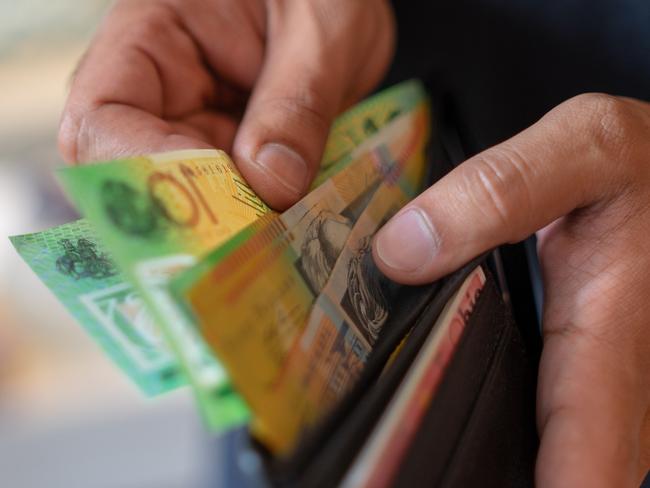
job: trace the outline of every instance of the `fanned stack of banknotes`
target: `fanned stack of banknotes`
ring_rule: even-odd
[[[183,151],[60,169],[58,178],[85,218],[43,232],[12,237],[13,246],[118,366],[149,396],[190,384],[207,425],[217,431],[248,422],[254,435],[275,454],[290,452],[303,430],[325,416],[356,381],[387,317],[386,282],[374,266],[370,250],[372,235],[420,189],[424,180],[425,154],[430,125],[427,99],[419,83],[411,80],[381,92],[342,115],[332,127],[320,171],[309,194],[281,215],[269,209],[241,177],[231,159],[220,150]]]

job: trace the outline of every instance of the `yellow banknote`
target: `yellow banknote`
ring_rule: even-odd
[[[244,231],[177,280],[173,288],[186,301],[206,340],[226,367],[233,382],[253,411],[253,429],[276,453],[290,449],[304,426],[312,423],[324,412],[313,399],[326,399],[330,403],[335,399],[333,375],[324,373],[327,364],[338,374],[344,373],[343,362],[327,357],[309,363],[307,352],[317,343],[331,346],[330,341],[341,343],[339,330],[343,319],[349,328],[355,325],[344,315],[325,314],[330,323],[315,334],[316,341],[301,348],[299,343],[316,297],[326,285],[355,225],[364,214],[368,223],[363,227],[375,229],[383,222],[382,217],[394,211],[416,192],[424,171],[424,149],[428,135],[427,103],[422,103],[409,113],[398,117],[355,151],[356,160],[282,215],[266,217]],[[345,354],[345,360],[356,361],[339,383],[341,393],[354,378],[372,345],[359,330],[349,332],[362,347],[357,354]],[[376,201],[374,213],[367,213],[369,201]],[[310,367],[314,370],[311,377],[304,371]],[[385,198],[377,199],[378,187]],[[307,387],[304,383],[312,378],[314,383]],[[316,395],[310,392],[316,389],[323,390]]]

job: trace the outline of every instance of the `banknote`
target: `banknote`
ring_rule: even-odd
[[[305,388],[296,378],[297,373],[305,370],[308,354],[294,354],[298,338],[303,330],[315,298],[326,284],[357,220],[367,212],[368,201],[377,201],[376,208],[395,210],[413,194],[415,174],[421,174],[424,165],[423,152],[427,131],[415,129],[426,123],[426,106],[420,105],[417,109],[398,117],[368,141],[366,152],[281,216],[270,216],[253,225],[173,282],[176,293],[187,301],[191,314],[198,323],[202,334],[227,367],[233,381],[256,414],[253,420],[253,430],[275,451],[288,450],[303,425],[315,416],[313,398],[305,399]],[[374,230],[382,222],[374,212]],[[287,369],[292,355],[297,365]],[[380,199],[375,194],[380,187],[384,188]],[[403,188],[412,188],[411,193],[404,193]]]
[[[360,152],[359,147],[372,136],[399,116],[412,110],[423,103],[425,96],[425,91],[421,83],[416,80],[409,80],[384,90],[360,103],[337,118],[331,130],[326,146],[319,173],[312,184],[314,188],[339,171],[357,157]]]
[[[271,381],[282,362],[283,354],[296,331],[296,325],[302,324],[327,271],[328,261],[336,259],[337,250],[344,242],[356,217],[357,207],[355,203],[374,190],[377,171],[372,179],[365,178],[367,185],[364,189],[359,185],[357,198],[350,200],[343,198],[348,183],[354,182],[354,175],[360,180],[375,167],[369,157],[358,165],[350,165],[351,175],[344,171],[332,177],[289,212],[286,219],[263,218],[260,222],[240,235],[227,246],[219,249],[186,275],[180,276],[174,284],[182,289],[189,284],[193,284],[188,299],[199,318],[199,326],[202,334],[214,348],[223,363],[254,361],[255,368],[229,368],[229,374],[239,392],[255,391],[258,384]],[[317,251],[313,249],[315,240],[319,243],[327,239],[327,244]],[[286,398],[295,397],[288,392],[274,392]],[[326,198],[319,198],[318,193],[330,193]],[[262,406],[268,413],[270,404]],[[249,406],[259,405],[249,400]],[[323,240],[313,236],[320,233]],[[200,276],[195,286],[196,274]],[[209,327],[215,323],[221,326]]]
[[[215,214],[206,201],[202,188],[196,186],[195,176],[184,166],[174,178],[158,175],[149,179],[146,195],[136,195],[128,185],[104,185],[102,198],[110,197],[119,204],[106,209],[106,217],[117,227],[128,232],[123,234],[124,244],[128,246],[128,239],[136,239],[142,243],[147,235],[151,238],[165,228],[189,226],[199,213],[214,222]],[[210,425],[217,428],[245,418],[245,408],[233,393],[221,368],[190,326],[179,321],[175,336],[171,337],[173,356],[166,345],[172,334],[163,326],[167,341],[149,341],[148,348],[157,351],[167,362],[159,361],[157,373],[149,372],[150,377],[175,378],[157,386],[150,381],[143,381],[138,370],[126,365],[122,367],[147,394],[165,391],[184,382],[180,367],[175,358],[179,349],[178,343],[194,361],[184,367],[190,369],[204,387],[205,394],[199,394],[201,403],[211,405],[203,409]],[[386,90],[362,102],[338,118],[332,128],[323,159],[321,169],[311,188],[315,188],[354,159],[354,152],[365,140],[399,115],[407,112],[423,99],[423,89],[417,81],[409,81]],[[182,253],[172,259],[158,259],[153,266],[143,264],[139,270],[153,290],[144,300],[151,307],[154,295],[162,307],[169,306],[170,301],[166,291],[168,277],[194,261],[195,255]],[[140,298],[141,284],[131,288],[132,272],[122,276],[118,273],[112,277],[116,287],[129,291],[129,304],[138,303],[149,329],[156,330],[151,324],[156,322],[156,313],[148,313]],[[86,314],[74,313],[86,329],[96,331],[93,337],[112,337],[113,330],[126,330],[126,323],[114,323],[115,315],[107,315],[99,322],[90,318]],[[46,231],[42,239],[33,238],[31,247],[33,252],[21,254],[30,264],[36,254],[49,252],[45,243],[49,233],[76,242],[70,224]],[[269,211],[235,173],[232,181],[237,198],[255,207],[260,215]],[[102,246],[100,235],[83,219],[75,224],[84,228],[86,239]],[[119,351],[124,346],[118,340],[109,349],[114,359],[131,356],[131,350]],[[50,279],[46,284],[59,296],[67,295],[66,283]],[[173,159],[178,156],[170,154],[151,158],[161,161]],[[175,203],[171,210],[163,205],[167,195]],[[70,310],[77,301],[70,299],[66,305]],[[140,332],[130,331],[135,336]],[[119,266],[125,264],[118,259]],[[43,246],[37,251],[38,243]]]
[[[410,443],[428,408],[467,324],[468,319],[487,280],[482,268],[478,267],[468,276],[459,289],[446,304],[408,372],[372,433],[369,437],[342,483],[344,488],[378,488],[389,486]]]
[[[68,169],[63,172],[62,180],[84,214],[90,219],[121,267],[143,297],[195,390],[208,425],[217,429],[246,419],[247,411],[231,387],[224,371],[198,335],[193,324],[170,297],[167,286],[169,278],[195,262],[197,258],[264,214],[270,211],[241,178],[230,161],[225,164],[206,163],[210,157],[227,158],[224,153],[193,152],[188,154],[175,154]],[[418,83],[408,83],[386,95],[380,94],[351,111],[359,116],[347,115],[343,122],[335,124],[333,132],[356,133],[355,124],[374,124],[379,127],[391,120],[383,114],[407,112],[415,93],[423,99],[423,92]],[[330,149],[323,159],[324,166],[339,170],[350,162]],[[205,157],[203,167],[197,167],[191,160]],[[327,154],[336,154],[339,162],[331,164]],[[357,146],[348,145],[350,151]]]
[[[291,431],[263,410],[260,415],[266,421],[254,425],[254,434],[280,451],[290,450],[303,430],[315,423],[332,409],[357,380],[370,353],[383,324],[389,315],[392,299],[398,287],[382,275],[375,266],[371,253],[371,239],[377,229],[405,204],[408,199],[399,187],[383,183],[353,228],[325,286],[317,298],[299,335],[286,355],[284,367],[276,381],[278,385],[289,384],[296,385],[297,398],[293,399],[294,408],[285,403],[281,421],[295,427]],[[269,401],[284,402],[287,398],[273,395]]]
[[[390,312],[392,300],[397,290],[397,285],[385,277],[375,265],[371,251],[371,240],[376,231],[410,199],[398,186],[383,183],[353,228],[325,286],[315,303],[299,345],[305,358],[310,358],[310,375],[315,379],[319,390],[314,392],[315,403],[320,409],[334,404],[361,371],[348,365],[361,365],[365,363]],[[331,341],[336,342],[339,350],[328,354],[322,345]]]
[[[209,424],[217,428],[227,424],[244,421],[247,413],[240,400],[235,401],[225,373],[169,294],[166,286],[170,277],[195,263],[199,256],[218,245],[269,211],[268,207],[259,199],[242,178],[226,154],[217,150],[176,151],[162,155],[129,159],[93,165],[64,168],[58,173],[63,186],[96,231],[127,279],[140,294],[174,354],[185,368],[186,376],[197,392],[203,413]]]
[[[146,395],[154,395],[171,389],[184,383],[184,379],[139,294],[124,278],[87,221],[79,220],[44,232],[10,237],[16,249],[37,275],[55,294],[60,301],[112,359],[140,388]]]
[[[52,268],[42,264],[47,258],[62,252],[62,242],[76,243],[81,232],[84,240],[103,247],[101,240],[87,220],[81,220],[27,236],[16,236],[11,239],[18,252],[98,343],[146,395],[155,395],[185,383],[181,369],[156,327],[139,294],[116,268],[110,278],[86,280],[80,280],[75,288],[77,295],[70,293],[72,289],[66,279],[53,279]],[[367,139],[398,115],[410,111],[422,99],[423,87],[416,81],[408,81],[388,89],[360,103],[339,117],[333,125],[323,158],[320,171],[312,187],[316,187],[351,161],[353,151]],[[111,306],[110,311],[119,313],[101,313],[96,306],[87,314],[87,303],[93,292],[109,288],[120,294],[123,300],[128,300],[129,316],[125,315],[127,308]],[[165,358],[153,361],[141,359],[142,353],[136,344],[146,344],[146,356]],[[102,303],[107,304],[119,299],[115,294],[109,302],[107,297]],[[108,257],[110,253],[104,248],[101,252]],[[208,369],[212,368],[211,361],[206,361]],[[122,334],[125,338],[136,337],[134,341],[123,339]]]

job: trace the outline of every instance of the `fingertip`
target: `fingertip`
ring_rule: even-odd
[[[233,143],[233,151],[235,162],[244,177],[258,195],[269,205],[277,210],[283,210],[294,204],[307,193],[310,184],[318,168],[326,137],[317,132],[293,129],[288,124],[278,123],[274,126],[271,122],[261,123],[259,119],[250,124],[251,116],[248,116],[241,125]]]
[[[431,281],[437,277],[440,271],[436,266],[441,246],[441,238],[427,216],[421,209],[415,206],[408,206],[391,219],[377,234],[373,242],[373,256],[377,265],[383,273],[395,281],[406,284],[420,284]]]
[[[311,173],[305,159],[296,151],[284,144],[271,142],[264,144],[257,149],[245,151],[240,150],[236,152],[235,161],[239,169],[246,180],[256,192],[268,205],[277,210],[284,210],[298,201],[307,191],[311,177]]]
[[[255,191],[271,206],[277,209],[284,209],[297,201],[307,192],[312,179],[318,170],[333,118],[340,106],[339,87],[326,86],[324,82],[327,78],[326,73],[320,70],[313,76],[289,77],[285,75],[299,69],[295,64],[289,69],[282,60],[275,63],[268,57],[265,67],[251,97],[234,141],[234,153],[241,172]]]

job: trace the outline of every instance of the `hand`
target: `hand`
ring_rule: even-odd
[[[406,283],[422,283],[436,279],[498,244],[518,241],[540,229],[538,250],[544,275],[545,303],[543,319],[544,347],[540,365],[537,414],[541,443],[535,475],[539,487],[637,487],[650,467],[650,104],[602,95],[583,95],[564,103],[521,134],[466,161],[401,210],[377,235],[373,250],[376,263],[391,278]]]
[[[304,194],[317,170],[332,118],[361,97],[379,81],[392,55],[394,32],[392,15],[386,0],[347,1],[343,0],[119,0],[104,21],[75,76],[61,122],[59,139],[60,150],[68,162],[112,159],[119,156],[150,153],[183,148],[220,148],[232,153],[242,174],[263,199],[279,210],[287,207]]]

